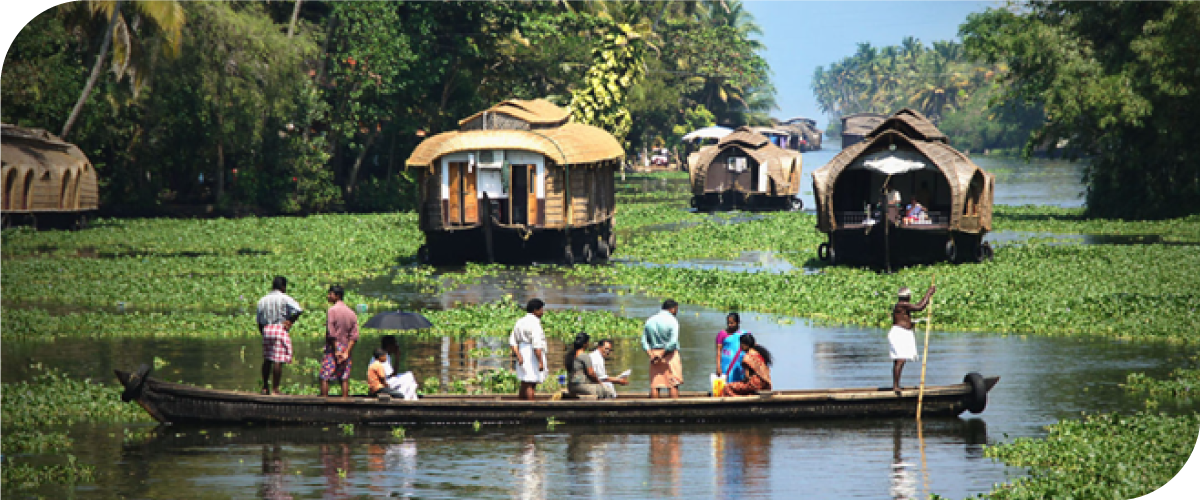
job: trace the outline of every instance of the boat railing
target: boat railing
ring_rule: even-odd
[[[878,212],[870,214],[860,210],[853,211],[834,212],[834,217],[839,227],[872,226],[880,222],[881,218]],[[918,218],[905,218],[900,226],[913,228],[932,227],[946,227],[950,222],[950,212],[938,211],[926,211],[924,217]]]

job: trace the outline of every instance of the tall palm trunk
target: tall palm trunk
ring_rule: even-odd
[[[102,70],[101,69],[106,61],[114,30],[120,11],[123,0],[117,0],[115,4],[107,26],[100,50],[95,61],[89,77],[60,134],[61,138],[66,139],[81,111],[84,104],[89,97]]]

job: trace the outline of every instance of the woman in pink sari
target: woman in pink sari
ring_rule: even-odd
[[[757,345],[752,334],[742,334],[740,341],[740,346],[743,353],[741,364],[744,371],[744,381],[729,383],[723,389],[721,396],[726,397],[744,395],[755,395],[760,391],[771,390],[770,367],[773,363],[772,355],[764,346]]]

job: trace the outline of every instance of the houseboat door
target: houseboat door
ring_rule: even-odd
[[[511,197],[513,222],[517,224],[536,224],[536,187],[530,179],[536,179],[536,165],[514,165],[511,167],[512,183]]]
[[[448,170],[448,199],[447,222],[452,225],[475,224],[478,220],[478,206],[475,174],[466,162],[450,162]]]

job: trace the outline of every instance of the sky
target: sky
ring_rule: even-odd
[[[798,116],[816,119],[821,130],[828,126],[828,117],[820,112],[811,87],[811,77],[818,66],[825,67],[855,53],[859,43],[868,42],[877,47],[899,44],[904,37],[913,36],[928,46],[936,40],[959,40],[957,27],[965,21],[968,14],[1002,6],[1000,1],[926,1],[920,2],[898,1],[843,1],[837,2],[748,0],[743,3],[763,32],[759,38],[768,49],[763,54],[772,71],[772,79],[777,92],[776,100],[780,109],[771,112],[772,116],[784,120]]]

